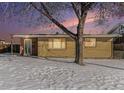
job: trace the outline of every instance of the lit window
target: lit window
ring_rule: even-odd
[[[86,47],[95,47],[96,45],[96,38],[85,38],[84,45]]]
[[[48,44],[48,48],[51,49],[65,49],[65,38],[55,38],[53,39],[49,39]]]

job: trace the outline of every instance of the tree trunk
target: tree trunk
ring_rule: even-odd
[[[79,18],[79,23],[77,29],[77,35],[75,41],[75,49],[76,47],[75,55],[76,53],[75,59],[75,63],[82,65],[84,65],[83,62],[83,35],[84,27],[86,16],[87,13],[84,13],[82,17],[81,18],[80,20]]]
[[[84,65],[83,62],[83,45],[81,41],[84,41],[82,39],[84,38],[81,39],[79,38],[75,40],[75,46],[76,50],[75,63],[82,65]]]
[[[75,53],[76,57],[75,55],[75,63],[82,65],[84,65],[83,62],[83,28],[81,27],[79,27],[78,31],[79,29],[79,33],[77,34],[77,38],[75,40],[75,51],[76,49]]]

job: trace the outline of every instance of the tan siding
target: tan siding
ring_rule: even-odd
[[[48,41],[47,43],[48,39],[46,38],[42,38],[38,39],[38,56],[41,56],[46,57],[44,56],[53,57],[74,57],[74,53],[75,49],[74,51],[74,46],[75,46],[73,41],[71,39],[67,38],[66,39],[66,48],[64,49],[48,49]]]
[[[101,43],[103,42],[97,42],[97,44],[95,48],[85,48],[84,51],[84,57],[97,58],[98,57],[102,58],[107,57],[111,57],[111,43],[109,42]]]
[[[111,58],[112,56],[112,47],[111,38],[97,38],[96,43],[96,47],[94,48],[84,48],[84,57],[87,58]]]
[[[73,40],[69,38],[66,38],[66,49],[56,49],[58,50],[54,49],[48,49],[48,38],[39,38],[38,41],[38,56],[47,57],[74,57],[75,55],[75,44]],[[87,58],[111,58],[112,56],[112,45],[111,38],[97,38],[96,41],[96,47],[86,48],[84,48],[84,57]]]

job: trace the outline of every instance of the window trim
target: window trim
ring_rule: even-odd
[[[84,47],[87,48],[95,48],[97,44],[97,39],[92,37],[88,37],[84,39]],[[86,39],[89,39],[87,38],[91,39],[95,39],[95,45],[93,46],[87,46],[85,45]]]
[[[66,49],[66,38],[49,38],[48,41],[48,50],[65,50]],[[61,48],[54,48],[54,39],[60,39],[61,41]],[[64,41],[65,47],[63,49],[62,46],[62,39],[64,39]],[[52,42],[52,48],[49,47],[49,43],[50,39]]]

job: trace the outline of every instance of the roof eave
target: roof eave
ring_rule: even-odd
[[[13,35],[13,37],[17,38],[15,37],[20,38],[38,38],[39,36],[39,38],[52,37],[70,37],[67,35],[53,35],[47,34],[49,35]],[[113,34],[111,35],[85,35],[82,37],[113,37],[111,38],[118,37],[122,37],[122,35],[118,34]]]

